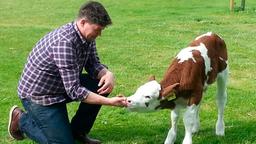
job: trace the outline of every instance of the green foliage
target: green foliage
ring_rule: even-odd
[[[215,32],[222,36],[226,41],[229,53],[230,75],[228,90],[229,97],[225,113],[226,129],[226,137],[215,137],[214,128],[217,116],[215,101],[215,84],[208,89],[201,106],[201,131],[193,137],[194,143],[206,144],[251,144],[256,143],[256,98],[255,94],[256,80],[255,76],[256,72],[256,42],[255,38],[256,30],[256,0],[247,0],[245,12],[229,13],[229,5],[227,1],[217,0],[208,1],[196,0],[160,0],[145,1],[139,0],[102,0],[113,20],[113,25],[105,30],[97,41],[97,45],[101,61],[108,66],[116,75],[116,86],[111,96],[122,93],[128,96],[135,92],[137,87],[146,82],[148,77],[153,74],[160,81],[171,60],[181,48],[185,47],[197,36],[209,31]],[[34,143],[28,140],[18,142],[10,140],[7,133],[8,113],[11,106],[15,104],[21,106],[16,90],[18,80],[22,71],[27,56],[36,42],[45,34],[61,25],[74,19],[80,6],[85,1],[79,0],[35,0],[20,1],[16,0],[0,0],[0,59],[0,120],[0,143],[21,144]],[[107,144],[154,144],[163,143],[168,131],[170,120],[169,115],[170,111],[166,110],[146,114],[130,113],[123,108],[103,107],[91,132],[92,136],[102,139]],[[180,118],[177,143],[181,143],[184,135],[184,127]],[[75,113],[78,103],[74,103],[67,105],[71,118]]]

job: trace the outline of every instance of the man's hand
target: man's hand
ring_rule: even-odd
[[[98,86],[100,87],[97,92],[101,95],[104,94],[111,93],[114,87],[114,75],[111,73],[113,72],[107,71],[100,79]]]
[[[118,96],[109,98],[102,96],[92,92],[90,92],[87,97],[83,100],[83,102],[91,104],[107,105],[111,106],[126,107],[127,107],[128,103],[126,97],[122,96]]]
[[[127,101],[126,97],[120,96],[116,96],[118,97],[111,97],[110,100],[110,105],[114,106],[123,107],[127,107],[128,104]]]

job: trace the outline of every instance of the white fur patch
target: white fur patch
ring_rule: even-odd
[[[192,61],[196,63],[196,62],[193,56],[192,51],[200,48],[197,48],[201,46],[197,46],[195,47],[188,47],[181,50],[176,57],[178,60],[179,58],[179,63],[181,63],[187,60],[191,59],[194,60]]]
[[[222,61],[224,61],[227,65],[228,63],[229,62],[225,60],[221,57],[218,58]]]
[[[203,57],[205,65],[205,74],[206,76],[208,72],[211,71],[212,68],[210,66],[210,59],[207,54],[208,50],[207,49],[203,43],[199,43],[201,44],[198,46],[192,47],[188,47],[181,50],[176,57],[178,60],[179,58],[179,63],[181,63],[187,60],[192,59],[196,64],[196,62],[193,56],[192,51],[194,50],[198,50],[201,54],[202,58]]]
[[[197,39],[194,40],[197,40],[205,36],[211,36],[212,34],[212,32],[208,32],[206,33],[201,35],[195,38]]]

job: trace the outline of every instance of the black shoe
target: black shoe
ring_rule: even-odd
[[[12,107],[9,114],[9,118],[8,131],[11,138],[18,140],[23,140],[25,138],[23,134],[19,128],[19,122],[21,115],[25,112],[23,111],[15,105],[15,106]]]
[[[74,139],[81,143],[86,144],[101,144],[101,141],[96,139],[89,138],[88,135],[85,135],[81,134],[79,135],[74,135]]]

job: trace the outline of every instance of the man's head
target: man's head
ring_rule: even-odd
[[[111,19],[103,5],[98,2],[92,1],[90,1],[81,6],[77,18],[77,25],[80,32],[85,39],[90,40],[88,41],[94,40],[99,36],[101,35],[101,31],[107,26],[112,24],[112,23]]]

